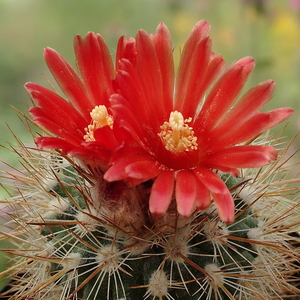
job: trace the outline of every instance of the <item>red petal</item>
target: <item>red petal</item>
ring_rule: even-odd
[[[153,42],[147,32],[140,30],[137,35],[136,39],[137,61],[137,68],[138,72],[139,80],[143,88],[144,95],[147,95],[147,101],[144,102],[142,109],[147,110],[152,116],[152,121],[154,128],[158,127],[162,124],[164,115],[164,108],[161,104],[162,101],[164,101],[163,94],[163,87],[162,74],[156,52],[154,48]],[[153,118],[153,113],[155,113],[155,118]]]
[[[216,206],[221,220],[227,223],[233,222],[234,218],[234,202],[230,193],[227,187],[223,181],[219,178],[217,174],[208,169],[204,168],[194,169],[195,174],[198,178],[204,185],[207,188],[211,191]]]
[[[150,196],[149,205],[150,212],[154,215],[160,215],[166,212],[171,202],[174,188],[174,173],[175,172],[166,170],[159,174],[157,178],[155,180],[151,188],[151,192]]]
[[[144,157],[144,158],[140,160],[133,163],[129,164],[125,167],[125,171],[128,176],[128,177],[140,179],[144,181],[148,180],[155,177],[161,172],[160,165],[156,163],[156,162],[149,158]]]
[[[209,166],[204,163],[203,164],[203,165],[210,169],[215,169],[221,171],[225,173],[228,173],[236,177],[238,177],[240,175],[240,171],[236,168],[225,166],[210,164],[209,165]]]
[[[238,127],[227,128],[227,129],[220,137],[215,137],[214,143],[214,145],[209,145],[209,143],[206,144],[207,149],[209,148],[211,152],[217,151],[220,149],[225,148],[232,147],[238,144],[246,141],[258,135],[263,132],[268,125],[271,117],[269,113],[257,113],[257,114],[240,126]]]
[[[210,205],[211,203],[211,199],[210,192],[204,184],[199,180],[197,180],[197,190],[196,205],[196,209],[199,210],[203,210],[207,209]]]
[[[234,210],[235,208],[234,201],[229,191],[221,194],[217,193],[212,193],[214,200],[215,204],[217,208],[220,219],[226,223],[230,223],[234,221]]]
[[[280,108],[264,113],[258,113],[239,127],[234,127],[219,137],[219,139],[216,138],[213,145],[208,142],[206,144],[207,149],[213,152],[219,149],[230,147],[248,140],[269,129],[275,126],[284,121],[292,115],[294,111],[289,108]]]
[[[118,161],[108,169],[104,175],[104,179],[110,182],[126,179],[128,177],[126,172],[125,169],[128,164],[132,162],[132,157],[130,157],[122,160]]]
[[[74,145],[63,139],[54,137],[39,137],[35,139],[35,141],[40,148],[45,149],[61,149],[64,153],[68,153],[74,146]]]
[[[101,148],[98,144],[97,146],[97,142],[93,142],[87,147],[82,146],[80,147],[75,147],[69,150],[68,152],[70,155],[78,158],[85,163],[87,163],[92,164],[95,168],[99,167],[103,170],[107,170],[108,166],[108,162],[110,157],[111,152],[109,150]],[[99,164],[100,162],[101,166],[97,164]]]
[[[79,145],[80,144],[82,140],[71,134],[67,131],[65,130],[59,125],[55,123],[44,114],[42,110],[38,107],[32,107],[29,111],[34,117],[34,122],[42,126],[56,135],[67,140],[75,145]]]
[[[205,79],[211,54],[211,41],[209,37],[207,37],[204,39],[199,41],[190,58],[189,57],[188,66],[185,66],[180,63],[178,78],[178,84],[176,87],[176,93],[175,97],[174,110],[180,111],[186,118],[194,116],[197,108],[199,104],[199,101],[206,91],[205,86],[203,89],[203,82]],[[185,77],[181,80],[180,76]]]
[[[113,94],[110,99],[112,104],[111,109],[114,118],[114,129],[117,127],[122,127],[128,132],[129,136],[133,138],[138,144],[142,144],[140,137],[145,137],[143,132],[143,128],[140,123],[139,120],[131,109],[127,105],[127,100],[122,96],[118,94]],[[115,136],[121,140],[126,140],[126,136]],[[128,139],[128,134],[127,137]]]
[[[70,143],[65,140],[59,138],[53,137],[39,137],[34,141],[43,149],[61,149],[65,154],[69,154],[80,159],[85,162],[91,162],[93,161],[95,165],[99,166],[99,163],[104,164],[104,165],[100,167],[107,168],[107,162],[109,158],[109,153],[105,150],[100,149],[95,147],[85,148],[83,146],[77,147]]]
[[[276,159],[277,153],[276,148],[269,146],[257,146],[251,145],[249,146],[238,146],[227,149],[222,150],[214,154],[205,161],[206,166],[210,167],[211,164],[215,166],[221,166],[237,168],[254,168],[261,167],[267,164],[272,160]]]
[[[229,109],[242,89],[255,65],[253,59],[249,57],[245,57],[234,64],[228,69],[212,89],[207,98],[194,124],[194,128],[197,136],[198,136],[197,131],[204,131],[210,132],[219,121],[221,118]],[[197,130],[195,129],[200,128]]]
[[[197,63],[198,69],[206,70],[207,66],[207,57],[203,59],[195,56],[195,50],[198,54],[200,52],[205,53],[209,52],[208,46],[207,42],[203,43],[201,42],[207,38],[207,34],[210,28],[210,24],[203,20],[195,25],[186,41],[181,55],[177,78],[175,92],[176,90],[175,101],[175,105],[178,109],[183,108],[183,102],[186,103],[189,99],[183,95],[188,92],[190,96],[190,93],[194,92],[187,88],[192,84],[193,84],[192,80],[196,78],[199,73],[194,71],[195,66],[191,62],[191,57],[193,57],[193,63]],[[186,118],[193,117],[194,113],[191,117],[190,115],[185,116]],[[187,78],[191,78],[188,81]],[[201,48],[201,51],[198,49]]]
[[[87,93],[79,76],[69,63],[58,53],[54,49],[46,48],[44,52],[44,57],[50,71],[63,92],[74,106],[86,119],[86,120],[90,120],[89,112],[94,108],[92,101],[87,97]]]
[[[122,95],[122,97],[126,100],[121,103],[128,107],[128,108],[136,118],[137,120],[141,120],[143,124],[150,124],[153,119],[153,112],[148,110],[148,97],[145,93],[139,79],[139,76],[136,71],[127,59],[120,61],[120,68],[123,68],[118,73],[116,77],[115,82],[117,86],[117,93]],[[118,104],[118,102],[122,98],[117,98],[113,95],[111,98],[112,101],[115,98],[114,104]],[[158,124],[156,128],[159,128]]]
[[[219,76],[225,68],[226,64],[224,60],[221,55],[217,55],[213,53],[211,53],[210,58],[210,60],[208,68],[205,74],[204,81],[202,85],[202,89],[201,94],[200,92],[198,96],[199,98],[198,102],[201,98],[204,98],[205,94],[211,85]],[[196,113],[196,109],[199,107],[195,107],[195,111]]]
[[[220,54],[216,54],[212,52],[211,51],[209,66],[206,73],[204,85],[208,87],[210,86],[213,81],[217,78],[224,69],[226,66],[225,60],[223,58]]]
[[[106,149],[113,150],[118,146],[118,144],[114,136],[113,131],[109,126],[105,126],[95,130],[94,135],[95,139],[97,144]]]
[[[78,67],[86,88],[87,88],[90,99],[94,106],[99,105],[104,105],[108,107],[109,104],[108,99],[112,92],[112,79],[114,76],[114,69],[113,64],[109,50],[103,38],[98,34],[91,32],[89,32],[84,39],[77,35],[74,40],[74,48],[77,60]]]
[[[213,139],[229,131],[233,128],[237,128],[255,115],[271,98],[273,94],[275,87],[274,81],[269,80],[254,87],[247,92],[239,101],[224,117],[216,127],[210,134],[210,138]]]
[[[137,154],[120,160],[110,167],[108,171],[104,175],[104,179],[111,182],[114,181],[121,180],[129,178],[138,178],[142,182],[148,180],[157,176],[161,171],[156,161],[145,155],[139,155]],[[142,169],[146,167],[148,169]]]
[[[228,189],[224,183],[218,176],[217,174],[207,168],[198,168],[194,170],[194,172],[198,178],[204,185],[207,189],[208,189],[213,193],[221,193],[219,194],[225,193]]]
[[[129,158],[129,157],[142,155],[147,156],[148,154],[149,153],[142,148],[140,147],[129,147],[121,145],[118,149],[115,149],[115,150],[111,156],[110,163],[111,164],[113,164],[125,158]]]
[[[34,99],[39,105],[44,113],[43,115],[47,115],[49,119],[56,123],[70,133],[81,139],[85,133],[84,129],[87,125],[87,123],[83,117],[79,114],[71,104],[66,101],[61,97],[52,91],[48,89],[33,83],[26,83],[25,87]],[[38,117],[38,112],[33,109],[30,109],[29,112]]]
[[[116,71],[118,71],[120,67],[119,64],[120,60],[124,58],[128,60],[132,63],[135,64],[136,56],[135,44],[135,40],[134,38],[130,38],[124,39],[124,36],[121,36],[118,42],[116,54]]]
[[[281,107],[283,108],[278,108],[268,112],[266,113],[270,115],[270,119],[268,124],[264,130],[262,131],[265,131],[272,128],[285,121],[292,115],[293,115],[294,111],[292,108],[286,107]]]
[[[163,101],[160,101],[160,106],[164,107],[162,111],[169,112],[172,110],[173,97],[174,87],[174,64],[173,57],[172,40],[168,29],[165,24],[161,23],[157,28],[156,33],[151,35],[156,53],[161,72],[162,77],[163,89]]]
[[[175,192],[177,205],[177,209],[179,214],[186,217],[190,216],[194,209],[195,209],[195,205],[197,193],[197,182],[195,177],[193,173],[189,171],[181,170],[176,175],[176,183]]]

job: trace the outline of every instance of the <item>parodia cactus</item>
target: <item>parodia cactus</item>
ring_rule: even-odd
[[[281,139],[266,135],[253,142],[260,133],[287,119],[293,111],[285,107],[262,114],[260,110],[271,97],[274,89],[274,82],[267,81],[249,90],[239,101],[235,101],[254,66],[253,58],[246,58],[237,62],[221,75],[224,65],[222,57],[211,52],[211,42],[207,35],[208,24],[202,20],[193,29],[183,49],[176,82],[174,78],[171,40],[165,25],[161,24],[154,36],[140,30],[136,39],[120,39],[117,51],[117,61],[114,68],[102,37],[91,33],[85,38],[75,37],[75,51],[80,75],[54,50],[47,48],[44,56],[50,69],[69,102],[51,90],[33,83],[26,84],[26,88],[39,106],[29,109],[36,123],[53,132],[55,136],[42,136],[35,140],[41,149],[25,147],[20,141],[17,151],[26,170],[3,173],[16,185],[17,193],[3,202],[11,209],[2,238],[11,240],[15,247],[5,251],[12,254],[11,265],[4,273],[11,279],[11,287],[1,294],[14,299],[154,300],[223,300],[284,299],[288,294],[297,296],[296,277],[298,256],[299,202],[298,188],[299,180],[294,178],[287,164],[291,141],[285,148]],[[278,153],[274,146],[282,148]]]
[[[72,161],[63,159],[60,155],[24,149],[22,159],[27,165],[27,174],[18,174],[15,179],[22,183],[22,194],[6,200],[15,209],[7,228],[15,227],[14,231],[4,234],[16,244],[16,249],[6,251],[14,255],[13,264],[9,271],[10,276],[16,280],[12,286],[13,296],[9,299],[129,299],[279,299],[288,293],[298,293],[293,284],[298,253],[293,244],[297,241],[290,234],[297,230],[299,221],[297,198],[288,200],[285,195],[294,194],[295,188],[286,186],[289,181],[284,176],[287,170],[283,167],[285,150],[279,160],[256,173],[248,171],[239,178],[226,175],[221,176],[232,192],[236,206],[234,223],[226,224],[220,220],[214,206],[205,211],[195,212],[188,218],[181,217],[173,206],[162,217],[152,217],[146,205],[139,205],[148,195],[151,182],[129,189],[114,183],[93,187],[90,175]],[[94,202],[95,194],[104,200],[100,204]]]

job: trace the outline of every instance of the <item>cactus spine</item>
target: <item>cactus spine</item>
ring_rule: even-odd
[[[166,215],[159,217],[151,216],[145,203],[151,185],[150,181],[131,189],[120,183],[107,184],[103,181],[94,182],[91,175],[70,159],[56,153],[22,148],[23,154],[19,151],[27,170],[15,176],[18,183],[19,194],[5,201],[15,209],[6,226],[13,229],[8,233],[2,233],[2,239],[11,239],[17,247],[5,251],[14,255],[12,267],[7,271],[8,277],[15,279],[9,299],[45,299],[126,300],[149,299],[153,300],[174,299],[216,300],[239,299],[280,299],[289,292],[297,294],[299,290],[292,284],[298,255],[293,243],[298,239],[290,235],[297,230],[299,216],[297,199],[287,199],[286,194],[294,194],[297,188],[289,187],[288,182],[298,183],[296,179],[289,181],[283,176],[287,169],[282,164],[286,150],[282,152],[281,159],[259,171],[244,173],[243,177],[237,178],[224,174],[222,178],[234,196],[236,206],[235,221],[229,225],[221,222],[213,206],[209,210],[196,212],[188,218],[180,217],[172,206]]]

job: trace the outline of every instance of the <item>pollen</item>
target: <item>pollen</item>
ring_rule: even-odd
[[[113,116],[109,115],[107,110],[105,106],[103,105],[99,105],[101,106],[95,106],[95,108],[90,113],[92,120],[90,125],[84,129],[86,131],[86,135],[84,135],[84,140],[88,142],[96,140],[94,136],[94,134],[95,130],[101,128],[105,126],[108,126],[112,128],[113,124]]]
[[[194,132],[193,128],[188,125],[192,120],[192,118],[184,119],[183,115],[179,111],[175,111],[170,113],[169,121],[160,126],[161,130],[158,134],[160,137],[166,149],[174,153],[178,153],[186,151],[197,150],[198,146],[197,141],[197,137],[194,136]]]

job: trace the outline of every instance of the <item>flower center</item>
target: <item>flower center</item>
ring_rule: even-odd
[[[90,113],[92,120],[90,125],[84,129],[86,131],[86,135],[84,135],[84,139],[86,142],[95,141],[94,133],[96,129],[106,126],[110,126],[112,129],[113,123],[113,118],[112,116],[108,114],[106,107],[103,105],[99,105],[101,106],[95,106],[95,108]]]
[[[158,133],[166,149],[172,152],[177,153],[186,151],[197,150],[198,146],[197,141],[197,137],[194,136],[193,128],[188,125],[192,120],[192,118],[184,119],[182,114],[178,111],[170,112],[169,122],[163,122],[165,123],[160,127],[162,131]]]

